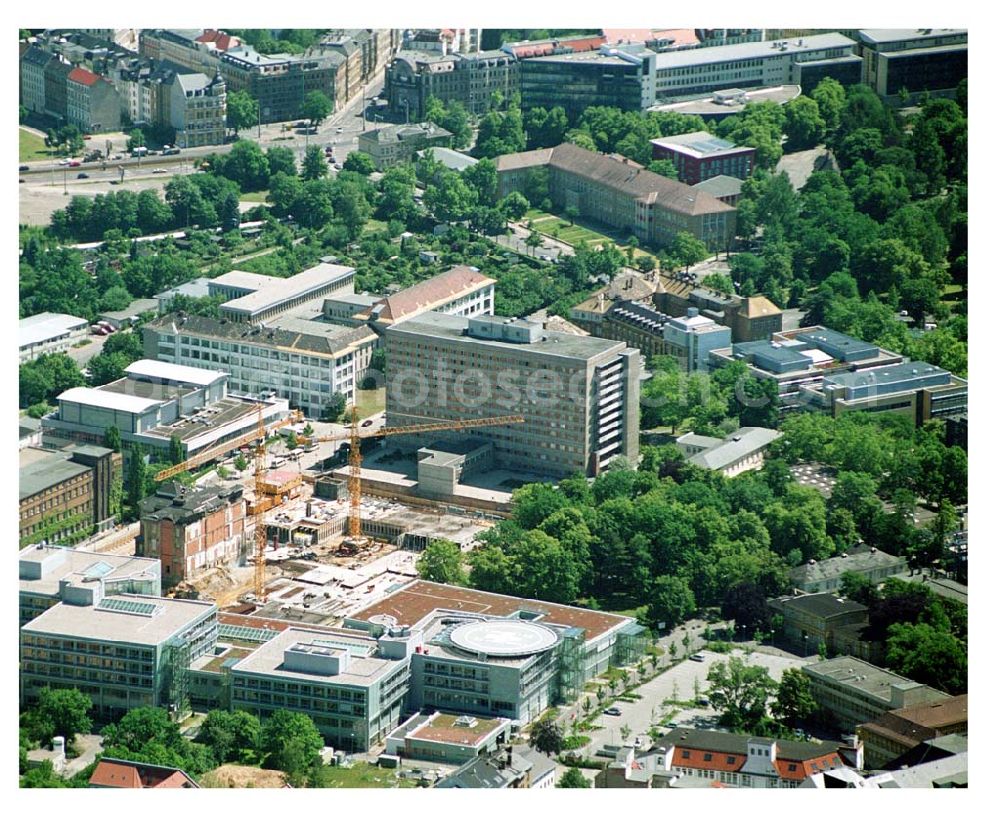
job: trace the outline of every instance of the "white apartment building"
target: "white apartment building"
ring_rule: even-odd
[[[335,392],[342,393],[348,404],[354,403],[355,383],[368,367],[377,337],[369,328],[363,325],[353,329],[294,317],[280,317],[268,326],[258,326],[207,317],[169,314],[144,327],[144,352],[147,358],[214,370],[222,370],[229,374],[229,385],[234,392],[250,394],[272,391],[311,418],[319,418]]]

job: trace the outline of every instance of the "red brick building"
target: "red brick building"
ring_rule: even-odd
[[[226,484],[209,487],[190,489],[176,483],[167,483],[142,503],[141,533],[137,543],[137,555],[161,559],[163,586],[170,586],[190,579],[198,573],[217,564],[232,561],[245,554],[252,537],[242,486]]]
[[[679,180],[689,185],[695,185],[714,177],[722,175],[744,180],[752,174],[755,162],[755,148],[738,146],[731,142],[718,138],[707,132],[700,131],[675,136],[652,139],[653,159],[672,160],[677,170]]]

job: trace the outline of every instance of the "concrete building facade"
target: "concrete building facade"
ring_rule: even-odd
[[[309,716],[329,743],[354,751],[366,751],[385,738],[398,724],[409,684],[411,644],[407,635],[387,636],[380,641],[339,631],[321,632],[316,630],[289,628],[255,650],[232,668],[232,707],[265,717],[279,709],[303,712]]]
[[[91,699],[95,718],[112,720],[135,708],[154,706],[177,708],[186,696],[187,666],[191,660],[214,648],[218,632],[217,609],[213,603],[127,595],[99,598],[99,581],[95,587],[79,591],[69,600],[65,599],[20,628],[21,702],[36,700],[42,688],[77,688]]]
[[[66,121],[85,133],[113,131],[121,128],[121,101],[113,85],[105,79],[83,68],[78,67],[67,73],[66,98],[67,102]]]
[[[563,477],[579,472],[592,475],[604,470],[612,458],[620,455],[633,462],[638,454],[639,352],[617,342],[543,330],[540,324],[489,316],[466,318],[434,313],[417,316],[385,331],[387,399],[386,426],[516,414],[523,416],[525,423],[475,429],[453,434],[493,443],[497,465]]]
[[[73,604],[74,598],[86,597],[91,600],[124,594],[159,596],[161,592],[161,569],[159,560],[140,557],[95,553],[58,545],[36,544],[22,549],[19,554],[19,624],[23,626],[63,600]]]
[[[786,40],[758,41],[659,53],[655,59],[655,94],[657,101],[664,102],[705,95],[717,90],[757,88],[792,84],[800,85],[806,93],[827,74],[839,79],[854,76],[843,84],[854,84],[861,80],[862,60],[855,52],[857,43],[840,33],[826,33]]]
[[[21,319],[18,324],[19,354],[19,363],[30,361],[48,353],[63,352],[88,334],[89,325],[87,320],[70,315],[45,312]]]
[[[802,666],[802,670],[809,679],[813,696],[821,708],[831,713],[844,730],[853,732],[855,727],[875,720],[891,710],[902,709],[925,702],[947,700],[951,696],[930,687],[873,666],[869,663],[850,656],[842,656]]]
[[[968,30],[927,28],[923,29],[862,29],[856,33],[864,69],[864,82],[880,96],[892,102],[902,103],[904,96],[915,97],[925,92],[935,95],[951,95],[962,80],[967,78],[968,66]]]
[[[435,54],[422,51],[403,51],[398,54],[385,69],[385,92],[391,114],[406,118],[407,122],[425,120],[428,100],[435,97],[446,106],[453,101],[458,101],[473,115],[483,115],[489,110],[493,94],[499,93],[506,102],[519,88],[519,64],[516,58],[502,51],[479,51],[472,53]]]
[[[226,87],[220,73],[211,79],[200,73],[175,74],[170,91],[170,126],[175,130],[175,145],[184,148],[223,144],[226,133]]]
[[[381,171],[396,165],[410,162],[416,153],[435,146],[446,147],[451,145],[452,133],[430,122],[421,122],[417,124],[391,125],[363,132],[359,135],[358,150],[371,156],[377,169]]]

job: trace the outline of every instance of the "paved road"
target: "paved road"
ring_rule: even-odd
[[[775,680],[779,680],[785,670],[801,665],[804,660],[788,653],[772,654],[775,650],[767,652],[735,650],[727,655],[703,650],[704,661],[684,660],[633,691],[639,694],[642,699],[634,702],[619,701],[612,706],[621,710],[622,715],[616,718],[602,713],[598,722],[603,728],[591,733],[590,753],[594,753],[604,745],[622,743],[622,729],[627,727],[632,738],[644,734],[664,717],[668,709],[663,703],[676,697],[679,701],[691,701],[695,699],[695,687],[702,697],[708,688],[708,672],[712,665],[735,655],[745,656],[749,664],[764,666]],[[719,715],[709,708],[685,709],[672,721],[672,725],[683,724],[698,727],[713,727]]]

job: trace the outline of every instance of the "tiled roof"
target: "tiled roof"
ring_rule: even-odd
[[[463,293],[476,289],[494,281],[469,266],[455,266],[449,270],[408,288],[384,298],[372,307],[361,312],[359,318],[367,319],[371,313],[381,305],[382,309],[377,320],[381,322],[393,322],[431,309]]]
[[[152,765],[124,760],[106,758],[101,760],[93,772],[89,783],[91,787],[120,788],[136,789],[141,788],[186,788],[199,786],[184,771],[171,767]]]
[[[822,618],[832,618],[846,613],[866,610],[865,605],[836,595],[830,592],[814,593],[797,596],[789,596],[773,599],[769,602],[772,607],[779,609],[785,605],[794,605],[795,609]]]
[[[93,73],[83,68],[77,67],[70,72],[68,76],[69,80],[88,86],[92,86],[99,81],[100,77]]]
[[[618,190],[659,207],[691,216],[735,211],[708,193],[650,171],[622,157],[593,152],[569,143],[564,143],[552,148],[546,161],[547,149],[505,156],[497,161],[498,172],[545,164],[572,174],[585,177],[588,181]]]

